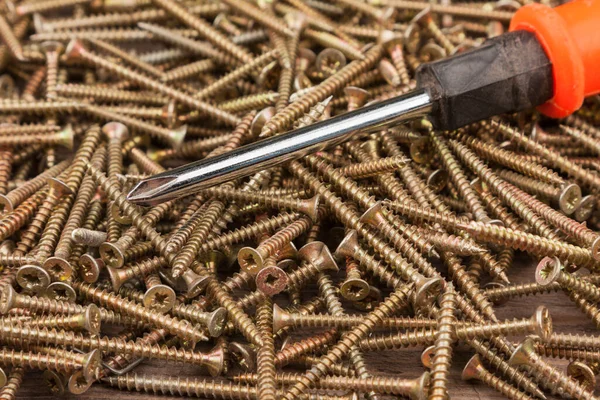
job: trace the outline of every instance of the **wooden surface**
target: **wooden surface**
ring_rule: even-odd
[[[561,293],[555,293],[512,300],[495,308],[499,319],[510,318],[523,318],[530,317],[537,306],[545,305],[550,309],[553,320],[555,332],[593,333],[597,330],[576,307],[572,305],[567,296]],[[370,371],[376,374],[392,375],[402,378],[410,378],[418,376],[423,370],[420,360],[421,348],[365,354]],[[483,384],[463,382],[460,378],[461,371],[466,362],[474,353],[467,346],[459,345],[455,350],[452,368],[450,394],[453,399],[500,399],[505,398]],[[100,400],[131,399],[136,400],[165,399],[165,396],[121,391],[96,383],[88,392],[79,396],[66,396],[71,398]],[[199,369],[193,367],[169,364],[158,361],[149,361],[136,369],[136,372],[155,374],[201,377]],[[40,374],[30,373],[26,375],[17,399],[53,399],[41,378]],[[517,263],[509,273],[509,277],[513,283],[529,282],[533,281],[535,265],[530,261]],[[551,360],[552,364],[564,370],[567,362]],[[514,338],[515,343],[520,338]]]

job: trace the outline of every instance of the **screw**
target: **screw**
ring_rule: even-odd
[[[587,391],[593,392],[596,382],[596,376],[598,369],[597,364],[593,363],[589,365],[579,361],[575,361],[570,363],[567,367],[567,375],[581,384]]]
[[[94,39],[90,39],[89,42],[93,44],[97,48],[101,49],[107,53],[113,56],[120,58],[129,64],[144,72],[153,77],[158,79],[162,78],[163,72],[159,69],[150,64],[111,44],[101,40]]]
[[[594,285],[564,271],[562,263],[555,257],[544,257],[538,264],[535,275],[536,281],[539,284],[545,286],[556,282],[560,284],[563,289],[574,291],[581,295],[589,301],[597,302],[600,297],[600,290]]]
[[[100,333],[101,322],[100,319],[100,312],[97,306],[91,304],[85,308],[84,312],[79,313],[66,316],[54,316],[42,317],[28,321],[27,325],[31,326],[51,328],[86,330],[90,335],[96,335]]]
[[[467,363],[464,368],[461,376],[463,380],[471,380],[475,379],[483,382],[490,387],[507,397],[513,399],[519,399],[526,400],[532,398],[521,392],[520,392],[518,388],[514,387],[497,377],[485,368],[480,360],[479,355],[474,355]]]
[[[64,46],[62,43],[54,41],[49,41],[41,43],[41,49],[43,50],[46,60],[46,99],[51,100],[56,100],[58,96],[55,89],[57,82],[59,57],[64,50]]]
[[[594,399],[595,397],[577,382],[566,376],[543,360],[535,351],[535,342],[530,338],[526,338],[517,348],[509,360],[509,364],[514,366],[523,365],[530,366],[533,371],[537,376],[544,377],[544,382],[552,389],[560,390],[571,396],[579,398]]]
[[[187,94],[155,80],[138,73],[128,68],[116,64],[90,52],[80,40],[73,40],[68,45],[66,51],[67,58],[73,60],[83,60],[91,64],[116,74],[124,79],[130,80],[150,89],[158,92],[189,106],[193,109],[203,111],[215,118],[234,126],[240,122],[238,118],[213,106],[193,98]],[[95,111],[96,107],[87,106],[88,109]],[[169,0],[155,0],[165,2]]]
[[[3,40],[3,42],[12,55],[19,61],[26,61],[21,44],[15,32],[4,17],[0,15],[0,36]]]
[[[6,382],[0,390],[0,398],[7,400],[15,400],[16,398],[17,392],[23,380],[25,374],[25,370],[21,367],[15,365],[11,371],[6,380]]]

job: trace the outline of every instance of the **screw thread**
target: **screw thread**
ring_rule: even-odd
[[[39,191],[23,202],[19,206],[14,209],[14,211],[4,215],[0,222],[0,240],[4,240],[12,235],[16,232],[32,219],[40,206],[44,201],[48,194],[47,190],[44,189]]]
[[[13,56],[18,60],[24,60],[24,56],[22,47],[20,41],[17,37],[16,33],[10,25],[3,16],[0,19],[0,36],[4,44],[8,49]]]
[[[298,341],[284,348],[275,355],[275,364],[279,367],[285,366],[299,357],[313,352],[319,350],[335,341],[337,337],[337,330],[333,329]]]
[[[56,356],[46,354],[23,351],[19,351],[8,349],[0,349],[0,359],[2,363],[17,367],[22,367],[24,366],[33,369],[50,369],[68,374],[73,372],[76,370],[81,369],[81,365],[72,358]]]
[[[509,170],[497,170],[496,174],[501,178],[534,196],[539,196],[546,199],[557,200],[561,193],[560,187],[550,186],[546,182],[542,182],[536,179],[530,178]]]
[[[268,91],[269,92],[258,93],[240,97],[220,103],[219,106],[222,110],[232,112],[247,112],[253,110],[259,110],[274,105],[281,96],[280,93]]]
[[[16,207],[44,186],[47,182],[49,178],[52,178],[57,176],[66,170],[71,164],[70,160],[66,160],[48,169],[41,174],[30,180],[21,186],[9,192],[6,196],[7,200],[12,204],[13,208]]]
[[[310,387],[313,387],[318,380],[327,374],[330,366],[340,363],[344,356],[348,354],[354,346],[358,345],[360,341],[366,338],[381,319],[392,314],[397,310],[405,306],[411,286],[404,286],[391,293],[386,300],[379,304],[375,310],[366,315],[362,323],[344,334],[341,340],[329,350],[327,354],[320,358],[318,363],[314,365],[292,386],[288,390],[281,398],[291,400],[295,399],[306,390]]]
[[[98,101],[102,101],[120,103],[130,103],[154,105],[163,105],[168,103],[168,98],[163,96],[152,94],[148,92],[136,92],[124,90],[120,90],[106,87],[96,86],[88,86],[81,84],[58,84],[55,88],[56,92],[60,95],[68,97],[72,97],[93,98]]]
[[[173,334],[185,339],[196,341],[207,340],[207,337],[195,327],[184,321],[173,318],[162,314],[154,313],[140,305],[134,302],[129,301],[113,293],[108,292],[83,283],[73,283],[75,289],[88,299],[96,301],[101,305],[114,309],[119,312],[135,317],[159,327],[166,329]]]
[[[593,284],[589,282],[583,280],[576,276],[566,272],[562,271],[561,272],[558,278],[558,281],[562,287],[570,291],[575,292],[583,297],[588,301],[597,302],[600,300],[600,289]]]
[[[352,62],[343,68],[336,74],[328,78],[317,86],[312,90],[279,112],[264,125],[260,136],[268,137],[282,131],[290,126],[294,121],[304,114],[308,112],[310,108],[342,88],[350,81],[362,73],[372,68],[381,57],[383,52],[381,46],[376,45],[364,55],[364,59]]]
[[[405,156],[399,155],[389,157],[376,160],[363,162],[355,164],[350,164],[339,169],[339,172],[350,178],[356,179],[360,179],[383,173],[392,172],[405,166],[409,160],[404,157]]]
[[[477,221],[484,221],[489,219],[484,207],[463,171],[460,165],[455,158],[449,148],[445,140],[439,134],[431,133],[430,140],[436,149],[442,163],[460,196],[466,203],[468,208]]]
[[[255,250],[265,259],[276,254],[277,252],[283,248],[294,239],[298,237],[309,229],[312,224],[312,220],[305,216],[303,216],[277,232],[268,238],[259,245]]]
[[[360,265],[369,273],[376,277],[387,285],[388,287],[393,288],[400,286],[402,283],[402,279],[391,270],[387,268],[386,263],[378,260],[361,247],[358,247],[355,251],[352,257],[359,261]]]
[[[440,305],[440,310],[438,318],[438,329],[435,335],[435,352],[432,360],[431,375],[431,380],[429,392],[429,399],[448,399],[447,384],[452,355],[452,344],[454,343],[453,334],[454,326],[457,320],[454,314],[456,309],[456,294],[452,285],[453,284],[449,284],[441,296]]]
[[[258,398],[268,400],[276,400],[276,384],[275,377],[276,373],[274,344],[272,327],[273,325],[273,305],[272,301],[269,297],[265,296],[262,304],[257,309],[257,324],[263,344],[257,351],[257,373],[259,377],[257,384],[257,392]]]
[[[297,290],[301,288],[317,276],[322,272],[320,268],[309,262],[303,262],[300,267],[288,273],[288,279],[290,287]]]
[[[185,245],[181,249],[177,256],[175,256],[171,264],[172,268],[172,275],[175,277],[181,276],[185,269],[189,268],[194,261],[198,253],[203,242],[205,242],[212,228],[215,224],[217,220],[221,215],[225,207],[223,203],[219,201],[213,201],[208,207],[197,227],[194,231]]]
[[[25,370],[19,366],[14,366],[7,378],[5,386],[0,389],[0,399],[5,400],[15,400],[18,391],[22,383],[25,374]]]
[[[503,222],[504,226],[511,229],[516,230],[524,230],[522,224],[504,205],[501,200],[495,197],[488,191],[481,191],[479,195],[482,201],[485,205],[491,215]]]
[[[106,241],[107,236],[106,232],[98,231],[90,229],[84,228],[77,228],[73,230],[71,235],[73,240],[76,244],[80,244],[85,245],[91,247],[97,247]]]
[[[509,189],[513,187],[495,175],[476,155],[461,144],[452,140],[448,143],[460,160],[466,165],[486,183],[499,198],[520,216],[534,231],[547,238],[558,239],[558,237],[550,226],[546,224],[542,217],[538,215],[534,209],[516,197],[515,193]]]
[[[544,378],[543,382],[552,389],[560,393],[562,392],[575,398],[582,399],[588,399],[592,400],[595,398],[592,393],[586,390],[585,387],[564,374],[543,360],[537,353],[533,352],[531,356],[531,365],[536,375],[545,377]]]

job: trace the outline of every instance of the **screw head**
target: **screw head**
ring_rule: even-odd
[[[92,385],[93,381],[86,379],[82,370],[80,370],[73,373],[69,379],[67,385],[70,393],[75,394],[82,394],[86,392]]]
[[[378,42],[385,48],[389,50],[393,47],[398,46],[402,46],[404,38],[395,32],[391,30],[382,30],[379,35]]]
[[[239,250],[237,258],[241,269],[246,272],[254,276],[259,272],[263,265],[264,260],[260,253],[251,247],[244,247]]]
[[[360,222],[371,225],[371,226],[376,227],[388,221],[382,213],[383,204],[381,201],[377,201],[377,202],[363,213],[359,220]]]
[[[358,233],[354,230],[350,230],[339,244],[334,253],[337,259],[341,259],[347,257],[353,258],[356,251],[360,249],[358,238]]]
[[[345,55],[339,50],[331,48],[326,48],[319,53],[316,58],[315,62],[315,66],[318,71],[323,71],[323,68],[334,66],[333,70],[338,71],[346,65],[347,61]]]
[[[288,282],[288,275],[280,268],[276,266],[269,266],[260,270],[256,275],[255,280],[257,288],[268,296],[272,296],[281,292],[286,289]]]
[[[64,50],[65,52],[65,47],[63,43],[56,41],[45,41],[40,44],[40,48],[44,53],[55,52],[59,54],[63,53]]]
[[[316,195],[307,200],[302,201],[302,207],[298,210],[312,219],[315,223],[318,219],[318,209],[320,205],[320,196]]]
[[[83,364],[82,366],[82,370],[84,378],[89,381],[92,381],[94,377],[96,372],[101,366],[101,353],[96,349],[95,349],[85,355]]]
[[[579,222],[584,222],[590,218],[595,209],[596,203],[596,197],[593,195],[587,195],[581,199],[579,206],[574,213],[574,219]]]
[[[75,290],[69,285],[63,282],[52,282],[44,291],[44,297],[54,300],[67,302],[74,303],[77,296]]]
[[[247,345],[237,342],[229,342],[228,349],[232,355],[236,358],[238,363],[244,370],[249,371],[254,371],[256,368],[256,354],[253,348]]]
[[[85,309],[84,329],[92,335],[96,335],[100,333],[101,327],[101,316],[99,308],[95,304],[91,304]]]
[[[562,188],[558,201],[560,209],[567,215],[572,214],[580,205],[582,198],[582,194],[581,190],[579,186],[575,184],[569,184]]]
[[[187,131],[187,125],[183,125],[175,129],[171,129],[169,132],[169,143],[173,148],[177,149],[183,144]]]
[[[116,268],[108,266],[105,267],[105,268],[109,276],[109,278],[113,287],[114,292],[118,292],[125,281],[126,277],[124,275],[122,271]]]
[[[411,142],[409,148],[409,152],[412,160],[418,164],[426,164],[432,159],[433,155],[432,151],[427,138],[424,138],[423,140]]]
[[[426,183],[435,193],[439,193],[447,186],[449,177],[448,173],[442,169],[437,169],[432,171],[427,178]]]
[[[436,277],[426,278],[422,276],[415,281],[416,299],[416,304],[423,307],[434,303],[437,298],[444,289],[445,285],[445,281],[440,277]]]
[[[73,269],[68,261],[60,257],[50,257],[44,262],[43,267],[49,274],[53,279],[61,281],[66,281],[70,279],[73,273]]]
[[[65,50],[65,55],[68,60],[77,60],[81,58],[83,54],[87,53],[87,49],[85,45],[82,40],[74,39],[70,41]]]
[[[158,313],[163,313],[167,312],[172,309],[175,303],[176,295],[174,291],[171,287],[161,284],[153,286],[146,291],[143,298],[143,305],[148,308]]]
[[[276,304],[274,302],[273,307],[273,332],[276,333],[283,328],[287,326],[291,325],[291,318],[289,313]]]
[[[0,298],[0,314],[5,314],[9,312],[14,306],[16,299],[17,294],[14,289],[11,285],[6,284],[1,287]]]
[[[12,201],[4,195],[0,195],[0,204],[3,208],[3,212],[5,213],[12,212],[14,209],[14,205]]]
[[[275,115],[276,111],[274,107],[267,107],[260,111],[256,115],[251,123],[251,131],[253,136],[258,136],[266,123]]]
[[[118,139],[122,141],[129,139],[129,131],[126,125],[119,122],[114,121],[106,124],[102,126],[102,131],[106,136],[109,140],[112,139]]]
[[[365,280],[357,278],[348,279],[343,282],[340,288],[340,292],[343,297],[348,300],[353,301],[359,301],[365,299],[369,294],[370,286]]]
[[[44,370],[43,377],[45,381],[48,386],[51,393],[55,396],[60,396],[64,394],[65,390],[65,383],[63,377],[57,373],[51,370]]]
[[[552,327],[552,319],[550,315],[549,310],[544,306],[539,306],[536,310],[531,320],[534,321],[536,328],[536,335],[545,340],[551,336],[553,328]]]
[[[567,367],[567,375],[581,384],[587,390],[593,390],[596,385],[596,377],[594,371],[586,364],[579,361],[575,361],[570,363]]]
[[[208,353],[206,353],[205,365],[207,369],[211,376],[220,376],[225,366],[225,358],[222,346],[216,346]]]
[[[50,284],[51,280],[50,275],[42,268],[38,266],[34,265],[24,265],[17,270],[16,279],[18,285],[25,290],[33,292],[37,292],[46,288]]]
[[[209,275],[199,275],[190,269],[186,269],[181,277],[185,283],[187,291],[187,295],[191,298],[197,297],[200,293],[206,286],[211,278]]]
[[[344,88],[344,94],[360,107],[362,107],[366,102],[368,98],[369,94],[366,90],[355,86],[348,86]]]
[[[428,347],[421,353],[421,357],[420,357],[422,365],[426,368],[430,368],[432,367],[432,363],[433,357],[435,354],[435,346],[433,345]]]
[[[166,126],[170,128],[174,127],[178,120],[177,108],[176,106],[177,104],[175,100],[170,100],[162,109],[162,115],[161,117]],[[185,126],[185,130],[183,135],[185,136],[185,132],[187,131],[187,125],[183,125]]]
[[[219,337],[222,333],[225,327],[227,320],[227,312],[225,308],[219,307],[209,314],[206,320],[206,324],[209,334],[213,337]]]
[[[57,178],[50,178],[47,182],[50,188],[49,195],[58,198],[64,197],[62,196],[73,194],[73,192],[69,186],[63,181]]]
[[[430,381],[430,373],[426,370],[419,378],[415,379],[411,389],[408,395],[409,398],[415,400],[425,400],[429,391]]]
[[[124,254],[120,248],[113,243],[106,242],[100,245],[99,249],[100,255],[107,267],[117,268],[121,268],[124,264]]]
[[[401,83],[400,77],[395,67],[388,59],[383,59],[379,62],[378,67],[380,73],[386,82],[393,87],[398,87]]]
[[[97,259],[89,254],[85,254],[80,257],[79,262],[79,274],[82,280],[87,283],[92,283],[96,282],[99,278],[100,272],[104,267],[104,263],[101,259]]]
[[[560,275],[562,269],[562,265],[559,259],[555,257],[544,257],[538,264],[536,268],[535,274],[535,278],[537,283],[544,286],[552,283],[556,281]]]
[[[307,16],[303,13],[298,11],[293,11],[285,14],[284,19],[288,27],[292,30],[296,32],[302,32],[308,24],[308,20]]]
[[[511,366],[515,366],[526,365],[530,364],[532,358],[535,354],[535,345],[534,341],[531,337],[527,337],[515,350],[511,356],[508,362]]]
[[[111,205],[110,210],[111,215],[115,220],[121,224],[126,225],[128,225],[132,223],[132,222],[131,218],[127,216],[122,214],[120,209],[117,204],[113,202]]]
[[[468,361],[464,368],[460,377],[464,380],[479,379],[480,374],[483,368],[481,361],[478,354],[476,354]]]
[[[339,269],[331,253],[326,245],[322,242],[318,241],[314,241],[305,245],[299,250],[298,255],[301,260],[311,263],[317,267],[321,271],[332,271],[337,272]]]

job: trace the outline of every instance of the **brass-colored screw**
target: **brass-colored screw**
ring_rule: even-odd
[[[97,48],[101,49],[106,52],[121,59],[142,71],[154,77],[159,79],[163,76],[163,72],[157,68],[150,64],[145,62],[121,49],[111,44],[104,41],[94,39],[90,39],[89,42],[93,44]]]
[[[276,400],[276,382],[275,377],[276,373],[275,358],[275,353],[273,335],[273,305],[272,301],[269,297],[265,297],[262,304],[257,308],[257,326],[260,331],[263,344],[257,351],[257,373],[259,376],[257,383],[257,393],[260,399],[272,400]]]
[[[538,264],[535,275],[537,283],[544,286],[557,282],[566,290],[571,290],[576,292],[588,300],[596,303],[600,298],[600,290],[594,285],[564,271],[562,263],[556,258],[548,257],[544,257]]]
[[[570,363],[567,367],[567,375],[571,378],[577,381],[589,391],[593,392],[596,384],[596,376],[598,372],[598,367],[597,363],[593,363],[587,364],[579,361],[575,361]]]
[[[511,357],[508,363],[514,366],[523,365],[530,366],[534,373],[541,377],[545,377],[543,381],[552,389],[560,390],[569,395],[575,397],[589,399],[596,398],[582,386],[580,384],[566,376],[543,360],[536,352],[534,340],[528,337],[520,344]]]
[[[406,85],[409,83],[410,79],[407,71],[402,48],[403,46],[403,38],[392,31],[388,30],[382,30],[378,38],[382,46],[386,49],[392,60],[394,66],[399,75],[401,84]]]
[[[0,16],[0,36],[3,42],[12,55],[19,61],[25,61],[22,46],[13,29],[4,17],[5,16]]]
[[[68,84],[57,84],[55,88],[57,94],[70,98],[74,97],[89,98],[93,98],[98,102],[130,103],[161,106],[169,102],[168,97],[151,94],[148,92],[137,92],[101,87],[67,83]]]
[[[170,311],[174,307],[176,295],[173,289],[169,286],[162,284],[159,276],[153,272],[145,276],[144,281],[147,289],[142,298],[142,304],[149,309],[161,313]]]
[[[450,364],[452,357],[452,345],[454,341],[452,331],[452,325],[456,323],[455,311],[456,307],[456,301],[455,297],[457,296],[451,283],[448,283],[444,291],[441,295],[440,306],[440,312],[438,318],[438,330],[435,336],[435,353],[432,360],[431,375],[431,381],[429,391],[429,399],[444,399],[448,398],[447,387],[447,382]]]
[[[291,344],[288,341],[279,352],[275,354],[275,364],[280,367],[284,366],[301,356],[322,348],[327,345],[329,345],[335,341],[337,337],[337,331],[334,329],[323,332],[325,333],[312,336],[298,341]]]
[[[382,173],[393,172],[405,166],[410,160],[402,156],[391,156],[393,157],[384,158],[377,160],[347,165],[339,169],[340,172],[350,178],[356,179],[360,179],[377,175]]]
[[[509,398],[517,400],[528,400],[532,398],[524,393],[520,392],[518,388],[514,387],[502,380],[486,369],[480,359],[479,355],[475,355],[466,364],[461,375],[463,380],[479,380],[500,393]]]
[[[25,373],[25,369],[19,366],[15,366],[11,371],[8,376],[5,384],[0,390],[0,398],[7,400],[15,400],[16,398],[17,392],[20,387],[24,377]]]
[[[133,81],[141,85],[170,97],[196,110],[204,111],[213,117],[234,126],[240,122],[238,118],[211,105],[194,98],[185,93],[160,82],[138,73],[130,69],[107,60],[87,50],[83,43],[78,40],[73,40],[69,44],[66,50],[67,59],[80,59],[114,73],[125,79]],[[169,1],[167,0],[156,0],[159,1]]]
[[[50,316],[33,319],[27,322],[27,325],[37,327],[54,328],[67,329],[84,330],[93,335],[99,334],[101,325],[100,314],[98,307],[92,304],[85,308],[85,312],[64,316]]]

